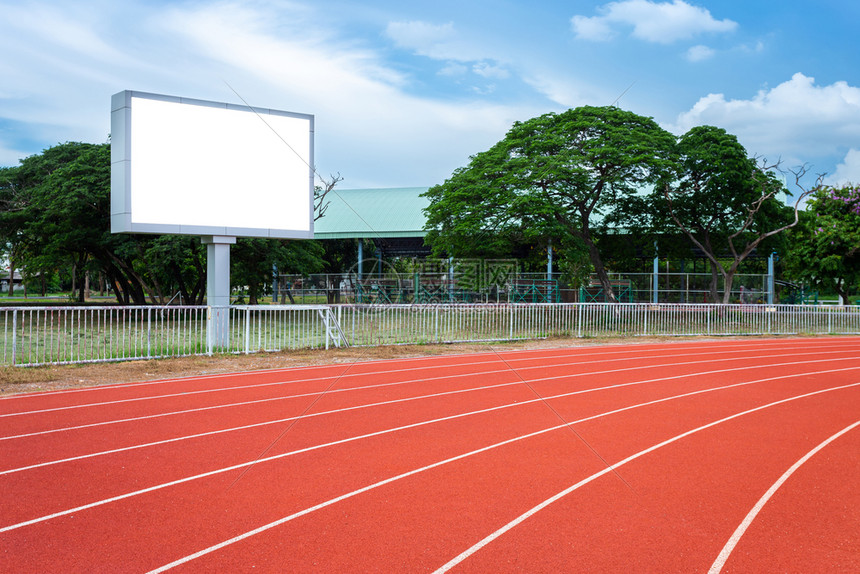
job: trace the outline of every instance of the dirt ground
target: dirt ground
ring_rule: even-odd
[[[0,396],[22,393],[85,387],[119,383],[150,381],[210,374],[248,371],[373,360],[508,350],[577,347],[612,344],[642,344],[660,341],[678,342],[686,339],[673,337],[664,339],[648,338],[554,339],[532,341],[372,347],[322,350],[317,349],[241,355],[196,356],[179,358],[76,365],[62,365],[38,367],[0,367]]]

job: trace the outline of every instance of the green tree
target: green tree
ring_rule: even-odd
[[[813,190],[804,212],[801,212],[800,224],[792,231],[788,254],[784,261],[786,272],[792,277],[819,289],[836,293],[847,302],[850,294],[860,283],[860,185],[848,184],[840,187],[819,186]]]
[[[14,258],[29,276],[68,269],[72,276],[77,300],[84,301],[87,273],[97,272],[108,280],[120,304],[145,304],[148,296],[154,301],[166,304],[176,283],[182,284],[181,272],[187,272],[187,265],[180,270],[176,264],[179,255],[170,256],[165,245],[187,244],[191,238],[118,235],[110,234],[110,145],[70,142],[52,147],[21,161],[19,166],[5,170],[0,181],[0,236],[14,253]],[[199,293],[203,267],[200,260],[202,250],[190,246],[191,259],[198,275],[192,282]],[[187,301],[194,302],[195,289],[191,287],[185,295]],[[203,295],[197,295],[198,303]]]
[[[85,249],[76,244],[87,233],[83,227],[88,221],[77,222],[73,218],[82,213],[85,218],[92,214],[92,208],[84,207],[80,212],[76,210],[77,198],[72,195],[73,205],[66,205],[72,182],[54,194],[54,187],[66,178],[56,173],[80,168],[79,158],[83,155],[91,160],[99,148],[91,144],[71,142],[49,148],[41,153],[24,159],[18,166],[5,170],[0,185],[0,235],[8,246],[15,264],[28,275],[43,274],[51,269],[69,267],[73,275],[82,274],[88,258]],[[91,205],[93,196],[82,188],[101,177],[99,173],[90,173],[83,176],[80,189],[83,204]],[[109,188],[109,158],[105,168]],[[70,210],[68,217],[60,213]],[[77,168],[70,168],[77,163]]]
[[[797,204],[794,210],[786,206],[782,198],[789,193],[772,172],[779,166],[761,166],[749,156],[736,137],[719,128],[699,125],[679,138],[677,149],[680,157],[674,181],[663,181],[652,193],[650,210],[656,228],[666,230],[673,226],[681,231],[703,253],[710,263],[712,275],[710,290],[712,302],[718,300],[717,278],[722,275],[724,286],[722,302],[729,303],[734,278],[743,262],[766,240],[797,224]]]
[[[17,202],[16,198],[19,193],[17,177],[17,168],[5,167],[0,169],[0,255],[5,256],[9,264],[9,276],[8,293],[10,297],[14,295],[14,284],[13,279],[23,246],[20,230],[23,224],[20,220],[22,213],[16,208]]]
[[[619,198],[634,194],[641,186],[656,181],[673,166],[674,137],[650,119],[613,107],[581,107],[557,114],[550,113],[514,125],[504,139],[488,150],[472,157],[468,166],[456,170],[450,178],[426,192],[431,202],[427,210],[428,241],[435,249],[456,256],[476,245],[486,248],[502,248],[515,239],[552,238],[555,245],[575,259],[566,274],[581,276],[583,251],[588,258],[609,299],[616,301],[596,240],[602,230],[600,220],[615,211]]]
[[[248,304],[255,305],[268,290],[273,278],[273,269],[277,268],[279,273],[300,273],[304,274],[320,272],[324,266],[323,256],[325,251],[318,241],[290,241],[278,239],[250,238],[239,238],[231,250],[231,282],[234,287],[248,290]]]

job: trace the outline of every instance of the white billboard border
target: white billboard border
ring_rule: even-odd
[[[172,234],[202,236],[220,236],[295,239],[314,239],[314,115],[263,108],[138,91],[126,90],[112,95],[111,106],[111,233],[153,234]],[[309,157],[305,159],[308,166],[308,214],[309,228],[297,230],[283,229],[161,224],[132,222],[131,210],[131,163],[132,97],[174,103],[250,112],[261,116],[276,115],[309,120]]]

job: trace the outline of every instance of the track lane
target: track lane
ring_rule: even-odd
[[[486,453],[391,484],[285,524],[195,558],[186,564],[188,571],[213,570],[240,564],[263,571],[295,570],[308,571],[337,571],[351,564],[352,569],[362,571],[388,571],[392,569],[420,571],[445,562],[438,557],[463,540],[474,540],[492,524],[504,525],[504,516],[515,517],[522,509],[554,488],[585,478],[597,468],[602,481],[614,487],[612,495],[600,499],[602,505],[611,505],[625,491],[632,492],[625,484],[599,464],[589,451],[566,430],[562,429],[550,435],[541,435],[538,446],[533,439],[508,445],[491,454]],[[555,572],[575,569],[590,570],[588,562],[556,562],[549,568],[535,568],[514,558],[504,564],[494,561],[497,552],[495,547],[487,554],[492,561],[469,570],[479,572],[510,570]],[[535,547],[521,541],[513,546],[514,555],[528,548],[528,555],[552,555],[556,546]],[[279,553],[262,551],[274,547],[289,549]],[[607,417],[605,424],[610,427],[613,421]],[[601,515],[597,507],[591,514]]]
[[[256,427],[233,434],[196,437],[183,443],[167,443],[140,453],[135,451],[113,452],[98,460],[90,459],[76,461],[69,471],[59,474],[53,468],[41,467],[10,475],[0,475],[0,485],[17,500],[28,502],[8,507],[2,524],[16,523],[41,515],[45,515],[182,478],[201,474],[247,461],[249,453],[276,457],[280,452],[311,447],[315,444],[342,440],[355,434],[374,433],[380,429],[379,420],[396,426],[420,424],[424,421],[469,413],[471,408],[518,407],[527,401],[540,402],[533,393],[534,388],[514,385],[503,389],[489,389],[476,392],[483,402],[474,402],[468,409],[450,410],[464,401],[460,396],[434,397],[432,401],[422,401],[404,408],[404,404],[382,405],[374,409],[376,417],[372,418],[359,411],[335,413],[334,422],[305,418],[281,441],[276,440],[289,423],[272,428]],[[580,416],[589,416],[608,405],[604,394],[627,401],[649,400],[673,393],[687,377],[683,374],[667,375],[669,381],[641,380],[615,384],[653,386],[649,389],[632,392],[627,387],[615,388],[595,390],[585,381],[580,381],[582,388],[566,392],[567,397],[578,396],[575,404],[586,407],[566,416],[567,421]],[[733,367],[736,376],[749,370],[743,367]],[[90,476],[106,476],[106,481],[92,481]],[[54,493],[52,497],[37,496],[44,490]],[[588,393],[587,398],[572,393]],[[614,399],[610,399],[608,409],[612,409]]]
[[[18,523],[40,515],[45,515],[186,477],[195,476],[248,461],[248,453],[277,456],[283,449],[291,450],[307,448],[316,444],[341,440],[355,434],[374,433],[380,429],[377,419],[399,426],[414,424],[451,415],[448,404],[452,400],[455,407],[462,401],[462,397],[447,397],[442,400],[410,405],[385,405],[375,410],[376,418],[368,418],[365,413],[356,411],[337,413],[341,418],[332,422],[307,418],[290,430],[289,437],[278,445],[273,444],[283,430],[258,427],[228,436],[216,435],[191,439],[186,444],[166,444],[142,454],[133,451],[112,453],[101,460],[81,460],[67,472],[59,474],[51,468],[43,467],[12,475],[0,475],[0,485],[17,500],[27,501],[8,507],[2,524]],[[534,401],[533,386],[527,389],[512,387],[488,393],[478,393],[489,403],[474,403],[478,410],[507,405],[516,407],[529,400]],[[587,416],[599,411],[607,403],[602,394],[619,390],[610,388],[597,392],[585,399],[578,398],[574,404],[589,406],[586,410],[566,415],[569,421],[577,415]],[[683,373],[665,376],[682,382],[690,365],[677,366]],[[579,381],[583,387],[565,394],[590,391],[590,377]],[[653,378],[617,384],[653,385]],[[662,390],[658,385],[645,397],[659,397]],[[749,369],[741,367],[732,367],[735,376]],[[92,481],[90,476],[104,476],[110,480]],[[44,490],[54,493],[52,497],[37,496]],[[457,414],[468,413],[469,409],[460,409]],[[151,468],[157,472],[150,478]],[[633,393],[637,401],[641,394]],[[666,392],[674,392],[671,385]],[[626,389],[621,393],[631,393]]]
[[[474,552],[447,564],[437,572],[507,572],[511,571],[552,572],[578,570],[593,572],[705,572],[740,519],[793,459],[858,415],[844,406],[860,397],[860,387],[854,386],[786,403],[740,417],[690,435],[617,467],[627,485],[607,473],[590,482],[558,492],[561,496],[521,521],[496,531],[467,550]],[[774,571],[773,565],[764,560],[736,571]],[[829,571],[830,559],[825,559],[809,570],[788,567],[788,571]],[[860,565],[855,554],[854,571]]]
[[[55,421],[56,413],[41,416],[49,418],[50,428],[39,428],[38,416],[21,417],[19,421],[35,428],[8,428],[6,436],[0,436],[0,460],[8,461],[4,468],[13,468],[27,464],[16,460],[16,453],[42,453],[41,460],[31,460],[30,464],[84,455],[88,453],[162,440],[183,434],[192,435],[211,431],[224,417],[253,424],[261,421],[283,419],[294,397],[322,395],[328,410],[337,410],[334,401],[340,401],[344,408],[350,408],[361,398],[367,404],[370,393],[379,393],[379,400],[402,398],[415,395],[417,388],[432,389],[441,382],[456,384],[457,379],[469,384],[468,378],[482,379],[484,374],[497,374],[504,378],[508,370],[484,372],[480,378],[468,373],[384,382],[365,380],[355,381],[344,387],[344,381],[319,381],[317,387],[305,393],[299,392],[308,389],[291,388],[291,394],[217,404],[196,405],[189,409],[170,410],[170,405],[164,405],[165,411],[161,413],[144,412],[98,421],[106,416],[98,413],[95,422],[76,419],[71,426],[58,427]],[[648,357],[642,364],[570,373],[570,366],[542,368],[517,367],[517,375],[529,379],[541,396],[563,392],[573,378],[589,377],[592,381],[603,375],[607,380],[619,374],[645,369],[655,370],[702,364],[706,361],[689,361],[668,366],[666,362],[679,355],[656,358]],[[751,361],[753,366],[765,360],[776,360],[786,354],[767,357],[711,358],[715,362]],[[60,441],[49,434],[53,432],[67,432]],[[147,419],[153,424],[139,425],[135,423]],[[793,358],[802,359],[804,355],[789,354]],[[118,425],[109,429],[99,428],[108,425]],[[66,425],[71,415],[66,414]],[[116,438],[120,444],[111,443]]]
[[[203,521],[199,524],[203,525],[200,527],[205,527],[206,523],[207,522]],[[357,457],[353,459],[359,461],[363,457]],[[239,520],[238,516],[232,516],[233,519]],[[244,521],[249,521],[246,516]],[[428,440],[432,442],[432,439],[426,439]],[[189,494],[188,496],[190,497],[194,496]],[[0,534],[1,537],[4,534]],[[419,444],[421,443],[417,443],[415,444]],[[373,455],[369,455],[367,456],[371,456]]]
[[[188,512],[192,512],[196,504],[200,504],[198,500],[193,498],[192,492],[194,492],[194,488],[191,491],[181,496],[177,500],[175,497],[176,492],[170,496],[172,501],[167,505],[171,507],[171,509],[175,509],[176,505],[188,504],[190,503],[192,505],[187,512],[179,512],[180,515],[187,514]],[[428,444],[428,442],[432,442],[433,439],[428,437],[433,435],[423,437],[416,441],[416,444]],[[205,488],[200,492],[200,496],[204,498],[209,498],[204,493],[210,492]],[[217,514],[209,517],[211,521],[217,522],[219,515]],[[466,436],[470,433],[466,432],[460,432],[456,433],[452,433],[458,436]],[[546,416],[547,411],[544,409],[539,409],[538,412],[544,416]],[[353,460],[360,461],[364,459],[364,456],[360,456],[353,458]],[[267,485],[271,485],[273,481],[268,480],[264,481]],[[129,508],[123,515],[134,512]],[[86,514],[82,512],[80,518],[86,519]],[[96,521],[101,524],[105,522],[104,518]],[[401,462],[402,457],[398,456],[396,461]],[[505,424],[511,421],[497,421],[504,424]],[[211,493],[213,497],[216,496],[217,492]],[[108,511],[112,512],[117,509],[113,508]],[[143,503],[148,507],[150,503]],[[209,521],[204,520],[203,523],[208,523]],[[245,483],[245,479],[243,479],[243,486]],[[374,456],[369,454],[368,454],[365,456]],[[234,508],[234,513],[229,514],[232,516],[235,512]],[[259,493],[256,493],[256,496],[259,496]],[[107,520],[108,523],[112,521]],[[219,486],[223,487],[223,484]],[[426,430],[425,428],[421,430]],[[275,496],[274,494],[271,496]],[[170,522],[168,519],[168,523]],[[164,509],[161,510],[164,511]]]
[[[283,385],[287,383],[337,378],[346,380],[368,374],[378,379],[388,374],[429,371],[435,369],[465,369],[479,372],[493,365],[527,368],[556,364],[573,364],[609,360],[630,360],[629,346],[579,347],[563,349],[512,351],[471,355],[447,355],[383,361],[372,361],[227,374],[217,374],[147,382],[112,385],[0,397],[0,417],[46,410],[82,407],[103,403],[132,402],[179,394],[209,394],[215,392]],[[676,355],[698,356],[701,352],[709,354],[779,351],[788,349],[807,350],[825,346],[816,340],[804,341],[788,339],[783,341],[765,340],[753,342],[732,341],[724,342],[716,351],[706,343],[676,343],[668,345],[641,345],[636,347],[636,357]],[[841,343],[831,344],[827,349],[851,348],[852,342],[841,339]]]
[[[800,460],[790,469],[779,479],[785,479],[782,484],[774,483],[775,492],[769,492],[757,502],[763,505],[754,517],[746,516],[751,521],[743,533],[734,532],[732,537],[739,536],[734,547],[722,549],[728,554],[718,556],[709,572],[713,574],[770,570],[788,572],[813,572],[823,568],[834,574],[857,572],[860,567],[860,489],[856,486],[860,480],[860,422],[841,430],[839,436],[833,435],[816,447],[817,452],[810,451],[808,460]]]

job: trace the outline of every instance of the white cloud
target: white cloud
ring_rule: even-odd
[[[832,176],[827,178],[827,185],[840,186],[848,184],[860,185],[860,149],[851,148],[847,153],[843,161],[836,166],[836,169]]]
[[[0,145],[0,166],[16,166],[19,164],[19,160],[23,159],[31,154],[22,151],[8,148]]]
[[[456,62],[448,62],[443,68],[439,70],[438,74],[442,76],[452,76],[452,77],[465,75],[469,72],[469,68],[463,64]]]
[[[444,60],[460,62],[473,62],[493,58],[487,48],[478,44],[473,38],[460,34],[455,28],[453,23],[437,24],[421,21],[409,21],[407,22],[391,22],[387,25],[385,33],[387,37],[393,41],[397,47],[410,51],[416,54],[438,60]]]
[[[220,5],[173,10],[167,23],[172,33],[183,36],[189,50],[213,62],[208,74],[216,70],[224,77],[231,78],[238,75],[248,88],[237,87],[237,91],[253,93],[253,105],[269,105],[287,110],[312,113],[316,115],[317,162],[324,174],[340,171],[346,178],[344,186],[373,186],[382,181],[391,185],[432,184],[445,178],[471,155],[502,137],[514,120],[534,115],[521,109],[478,101],[471,104],[441,102],[404,93],[401,89],[403,78],[386,66],[375,53],[344,44],[331,37],[291,33],[280,24],[261,18],[250,8]],[[446,27],[436,29],[408,26],[424,33],[411,45],[433,52],[433,42],[446,34]],[[378,165],[379,181],[357,181],[350,179],[350,165],[360,165],[363,172],[370,165]],[[428,150],[433,150],[434,162],[423,161]],[[489,74],[502,72],[488,65],[483,71]]]
[[[591,101],[607,101],[608,94],[594,94],[586,86],[552,70],[532,70],[523,79],[526,83],[549,99],[557,104],[566,108],[576,107]]]
[[[339,172],[345,177],[343,187],[360,187],[434,184],[441,181],[473,154],[500,139],[514,121],[537,115],[535,107],[499,105],[474,96],[470,101],[441,101],[404,92],[408,77],[385,62],[382,52],[374,51],[369,43],[327,24],[323,13],[312,6],[278,1],[276,11],[271,2],[176,3],[154,9],[144,2],[117,3],[104,0],[95,17],[76,3],[28,4],[18,12],[0,0],[0,52],[6,56],[0,60],[0,127],[5,118],[26,130],[28,140],[52,144],[64,141],[105,141],[110,127],[109,103],[111,94],[127,89],[262,106],[316,115],[316,163],[323,176]],[[489,77],[504,76],[504,67],[477,50],[463,50],[470,60],[451,63],[447,72],[456,73],[455,64],[471,75],[475,69]],[[13,165],[30,152],[18,152],[8,130],[0,133],[0,165]],[[428,51],[449,33],[446,26],[427,28],[419,39]],[[50,17],[36,18],[38,6],[50,6]]]
[[[409,21],[407,22],[390,22],[386,28],[386,34],[398,47],[413,51],[417,54],[437,59],[459,59],[456,53],[452,53],[452,40],[456,39],[456,34],[453,23],[436,24],[420,21]]]
[[[473,66],[473,72],[485,78],[504,79],[508,78],[510,76],[510,72],[502,66],[497,65],[493,65],[485,61],[481,61]]]
[[[826,156],[857,145],[860,140],[860,88],[851,86],[842,81],[825,86],[816,86],[814,78],[798,73],[789,80],[770,89],[760,91],[750,99],[729,100],[722,94],[710,94],[700,99],[690,110],[679,115],[676,124],[670,128],[680,135],[696,125],[714,125],[736,134],[750,153],[767,156],[771,159],[781,158],[804,164],[809,158]]]
[[[577,38],[585,40],[596,41],[607,41],[612,39],[616,35],[607,17],[588,17],[577,15],[572,17],[571,24],[573,31]]]
[[[576,15],[571,20],[573,31],[578,38],[586,40],[607,40],[615,36],[615,27],[633,27],[632,36],[645,41],[667,44],[680,40],[691,38],[704,33],[721,33],[730,32],[737,28],[737,23],[729,19],[715,20],[707,9],[689,4],[681,0],[670,2],[655,2],[648,0],[623,0],[616,2],[611,2],[597,9],[599,15],[591,17]]]
[[[714,50],[707,46],[701,45],[697,45],[688,49],[686,55],[687,60],[694,63],[709,59],[715,54]]]

